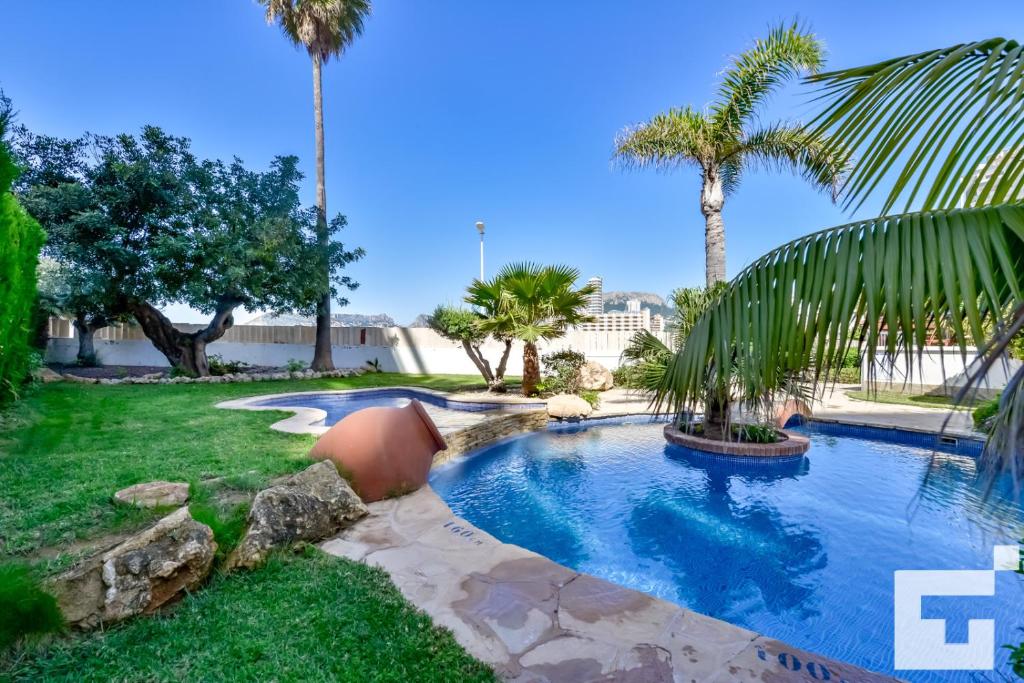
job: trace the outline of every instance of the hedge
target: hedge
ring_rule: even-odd
[[[39,224],[25,212],[11,192],[11,185],[19,172],[4,144],[0,139],[0,404],[15,398],[30,369],[31,340],[36,291],[36,272],[38,257],[45,235]],[[4,132],[0,124],[0,138]]]

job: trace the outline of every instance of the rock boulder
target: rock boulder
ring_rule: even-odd
[[[178,506],[184,504],[189,498],[189,484],[180,482],[153,481],[139,484],[122,489],[116,492],[113,497],[114,501],[121,504],[145,508],[151,508],[161,506]]]
[[[614,387],[614,380],[611,371],[599,363],[592,361],[588,361],[580,368],[580,374],[581,386],[584,390],[597,391],[605,391]]]
[[[547,400],[547,412],[550,417],[561,419],[577,419],[589,416],[593,410],[590,404],[579,396],[568,394],[561,394],[553,396]]]
[[[211,529],[193,519],[184,507],[159,520],[156,524],[54,579],[50,586],[68,623],[79,628],[92,628],[102,623],[115,622],[135,615],[152,612],[164,604],[197,587],[202,583],[212,568],[216,547]]]
[[[298,541],[315,542],[334,535],[368,513],[366,506],[340,475],[332,461],[322,461],[291,477],[281,484],[265,489],[256,495],[248,519],[249,526],[243,539],[228,560],[227,569],[256,567],[263,562],[272,550],[286,547]]]

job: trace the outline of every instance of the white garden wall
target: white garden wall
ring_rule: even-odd
[[[969,373],[977,367],[979,360],[976,348],[968,348],[967,363],[957,347],[931,346],[913,354],[909,365],[902,354],[895,359],[886,359],[883,353],[877,353],[875,360],[875,381],[879,388],[931,389],[945,386],[951,392],[963,386]],[[1021,366],[1021,361],[1011,359],[1007,362],[997,362],[988,372],[981,388],[987,392],[999,391],[1007,384],[1008,380]],[[869,358],[865,358],[861,371],[862,384],[868,381]]]
[[[377,358],[384,371],[441,374],[477,374],[477,370],[460,346],[444,339],[428,328],[333,328],[332,333],[334,361],[338,367],[358,367]],[[308,363],[312,360],[313,348],[312,328],[235,326],[222,339],[208,345],[208,353],[222,356],[225,360],[245,362],[254,365],[281,367],[293,358]],[[96,333],[95,348],[101,362],[107,365],[148,366],[167,366],[167,360],[135,327],[116,327]],[[573,330],[561,339],[538,344],[542,354],[561,349],[570,349],[583,352],[588,358],[613,369],[619,366],[621,353],[633,335],[628,332],[585,332]],[[77,352],[77,340],[67,321],[51,322],[47,362],[73,363]],[[522,371],[522,344],[516,342],[509,359],[507,375],[519,375]],[[503,345],[489,341],[483,348],[493,367],[497,365]],[[182,330],[191,330],[197,326],[179,325]],[[670,335],[664,333],[663,338],[670,343]]]

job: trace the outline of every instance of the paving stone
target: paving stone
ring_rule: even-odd
[[[535,553],[500,541],[456,516],[428,486],[404,497],[370,504],[368,517],[320,546],[324,551],[384,568],[403,595],[441,626],[449,629],[470,654],[492,666],[502,679],[519,683],[554,683],[584,681],[647,683],[666,681],[757,681],[764,683],[813,680],[809,666],[816,674],[827,669],[833,680],[876,682],[894,680],[788,646],[755,633],[559,565]]]

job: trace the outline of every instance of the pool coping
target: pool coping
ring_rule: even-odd
[[[540,410],[544,408],[545,403],[523,398],[511,397],[503,397],[499,400],[489,400],[464,397],[453,399],[450,393],[432,389],[412,386],[397,385],[384,387],[371,387],[342,390],[319,390],[262,394],[219,402],[213,406],[220,409],[293,412],[292,416],[285,418],[270,425],[271,429],[285,433],[323,435],[330,427],[322,424],[328,414],[322,409],[303,406],[274,406],[260,405],[268,401],[289,397],[309,395],[371,395],[393,391],[405,391],[429,395],[445,402],[444,409],[459,410],[448,406],[455,404],[475,404],[500,405],[500,408],[483,409],[470,412],[492,412],[497,415],[521,411]]]
[[[326,553],[384,569],[406,599],[452,633],[468,653],[491,666],[504,680],[556,683],[590,680],[615,681],[703,681],[770,680],[777,683],[812,683],[819,680],[841,680],[850,683],[879,683],[900,680],[794,647],[730,623],[566,567],[522,547],[504,543],[456,515],[428,484],[408,495],[369,504],[370,515],[318,547]]]

